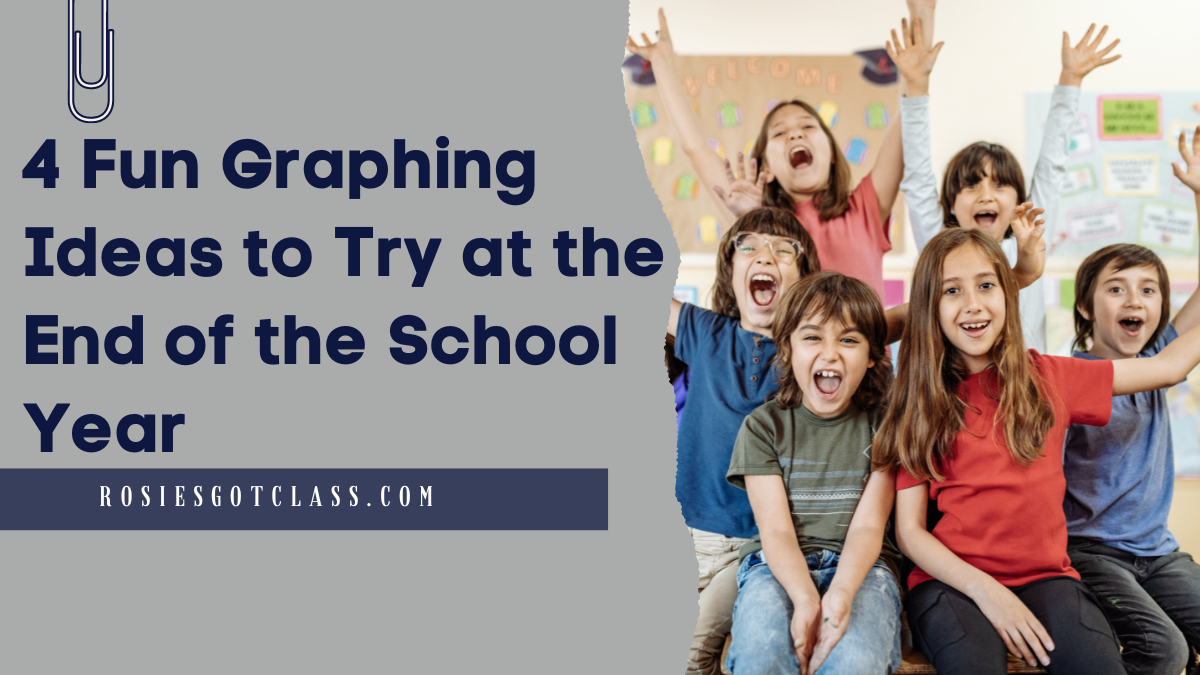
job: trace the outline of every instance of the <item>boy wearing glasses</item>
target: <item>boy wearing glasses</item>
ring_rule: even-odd
[[[688,365],[690,376],[687,401],[679,421],[676,496],[693,539],[699,568],[700,613],[686,672],[707,674],[717,672],[725,638],[730,629],[737,592],[736,574],[739,548],[757,533],[747,495],[724,480],[737,434],[744,418],[764,402],[777,385],[770,365],[776,350],[770,331],[775,309],[785,289],[807,275],[821,270],[813,241],[792,212],[774,208],[759,208],[746,213],[724,234],[718,249],[717,276],[713,291],[713,311],[672,300],[668,332],[675,337],[675,356]]]

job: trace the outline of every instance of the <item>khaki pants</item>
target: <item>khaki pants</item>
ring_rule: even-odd
[[[738,552],[742,545],[751,540],[731,537],[689,528],[693,541],[699,569],[699,614],[692,645],[689,653],[686,674],[715,675],[721,671],[720,664],[723,647],[732,625],[732,617],[737,595]]]

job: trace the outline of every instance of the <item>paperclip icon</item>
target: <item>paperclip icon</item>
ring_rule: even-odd
[[[68,100],[70,112],[77,120],[87,123],[97,123],[107,118],[113,110],[114,102],[114,31],[109,28],[108,0],[102,0],[102,28],[101,39],[104,45],[101,74],[98,80],[90,82],[83,78],[81,70],[81,32],[75,30],[74,12],[75,0],[68,0],[69,38],[69,93]],[[99,88],[107,84],[107,106],[100,115],[93,117],[84,116],[77,110],[75,102],[75,84],[90,90]]]

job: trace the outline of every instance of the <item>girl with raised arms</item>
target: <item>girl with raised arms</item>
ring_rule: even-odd
[[[1066,32],[1062,36],[1062,67],[1058,85],[1054,89],[1037,162],[1027,191],[1023,173],[1014,155],[1004,145],[981,141],[964,147],[952,159],[944,172],[940,200],[930,154],[929,79],[941,45],[931,48],[935,0],[909,0],[913,9],[915,38],[901,45],[894,35],[888,51],[904,79],[908,94],[901,99],[904,176],[900,186],[905,195],[918,250],[945,227],[979,228],[998,242],[1010,262],[1016,262],[1017,252],[1010,225],[1014,208],[1028,199],[1045,210],[1049,224],[1054,225],[1069,147],[1071,127],[1075,120],[1082,80],[1094,69],[1117,60],[1121,56],[1107,56],[1120,43],[1119,39],[1101,49],[1107,25],[1093,38],[1094,24],[1073,47]],[[1021,317],[1026,345],[1044,352],[1046,348],[1045,302],[1042,280],[1020,291]]]
[[[851,183],[851,171],[829,128],[810,104],[797,100],[780,102],[766,115],[748,163],[738,154],[741,177],[708,146],[675,68],[673,45],[664,14],[660,8],[658,42],[653,44],[644,33],[641,46],[630,37],[625,48],[651,62],[666,113],[680,135],[681,144],[705,186],[715,191],[722,220],[728,222],[749,210],[766,204],[794,211],[816,243],[823,268],[864,280],[883,298],[882,255],[892,248],[888,226],[903,170],[899,134],[893,122],[878,150],[872,172],[855,187]]]
[[[1105,425],[1109,419],[1113,397],[1162,388],[1182,380],[1200,361],[1200,329],[1193,329],[1149,359],[1113,361],[1051,357],[1024,348],[1016,281],[996,240],[979,229],[952,228],[937,235],[920,255],[915,268],[908,327],[901,343],[898,375],[886,416],[876,438],[874,469],[897,468],[896,528],[899,547],[915,564],[905,603],[915,642],[940,673],[1005,673],[1006,651],[1046,666],[1051,673],[1124,674],[1115,635],[1095,597],[1080,580],[1067,555],[1067,529],[1062,507],[1066,486],[1060,449],[1070,424]],[[934,498],[942,515],[932,532],[925,529],[928,499]]]

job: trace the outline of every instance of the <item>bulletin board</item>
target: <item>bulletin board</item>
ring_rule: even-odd
[[[1053,215],[1050,233],[1065,238],[1055,249],[1056,254],[1084,256],[1106,245],[1116,243],[1139,243],[1164,256],[1195,256],[1199,242],[1193,192],[1174,177],[1170,163],[1180,161],[1177,136],[1184,130],[1190,145],[1192,132],[1200,121],[1200,92],[1165,92],[1144,94],[1083,92],[1070,134],[1070,149],[1058,213]],[[1037,157],[1051,97],[1048,92],[1027,95],[1027,157]]]
[[[766,114],[780,101],[799,99],[812,105],[826,122],[850,164],[854,185],[869,173],[889,123],[898,117],[899,90],[895,68],[882,49],[841,56],[676,56],[678,74],[712,150],[735,165],[739,150],[749,156]],[[705,189],[680,146],[679,137],[664,112],[652,71],[646,72],[639,56],[626,61],[625,76],[626,100],[650,181],[659,196],[682,253],[713,253],[727,223],[720,222],[715,196]],[[904,207],[900,197],[894,207],[892,237],[893,253],[902,252]]]

